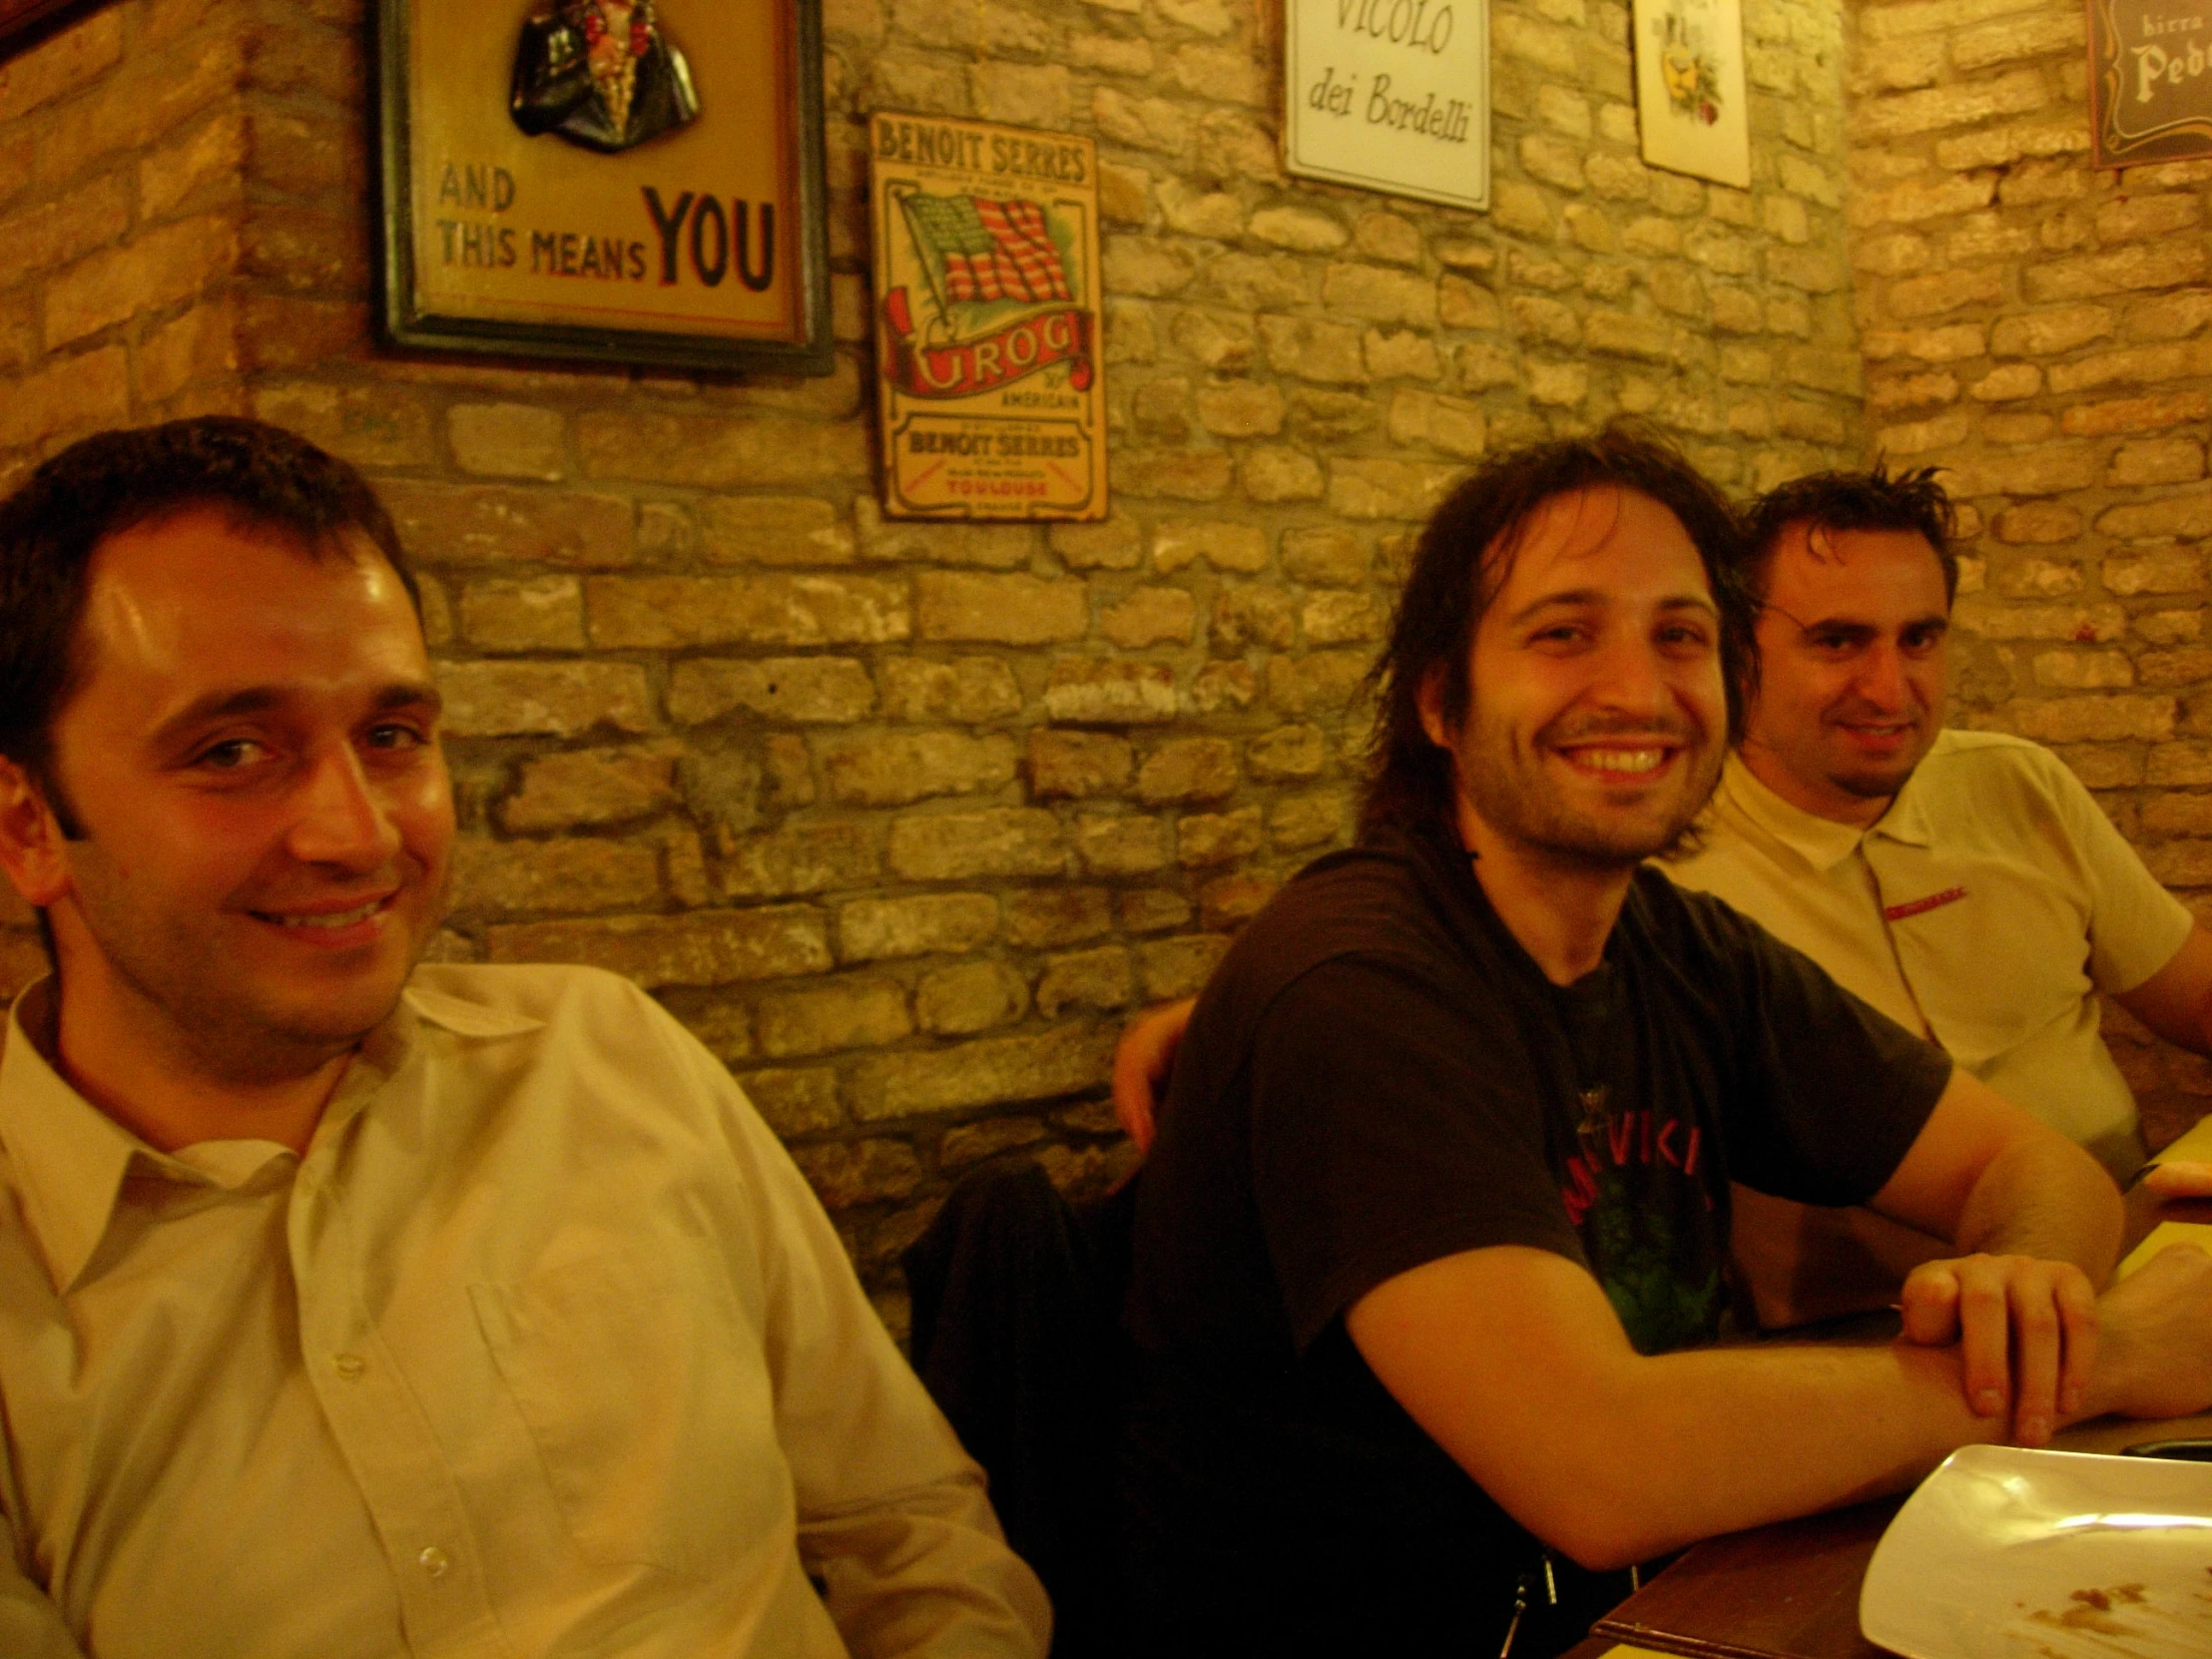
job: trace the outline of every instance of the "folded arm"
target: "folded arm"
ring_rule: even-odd
[[[2088,1154],[1960,1069],[1956,1071],[1903,1162],[1871,1203],[1883,1215],[1952,1242],[1958,1256],[1926,1263],[1907,1276],[1900,1304],[1907,1341],[1924,1345],[1960,1344],[1963,1394],[1977,1415],[2012,1418],[2013,1438],[2030,1445],[2046,1442],[2060,1412],[2078,1409],[2096,1360],[2098,1329],[2095,1295],[2115,1261],[2124,1219],[2122,1201],[2108,1177]]]
[[[1959,1350],[1903,1344],[1882,1348],[1783,1346],[1697,1350],[1646,1358],[1633,1351],[1600,1286],[1576,1263],[1542,1250],[1505,1245],[1442,1258],[1385,1282],[1355,1304],[1347,1319],[1351,1336],[1382,1383],[1464,1470],[1533,1533],[1589,1567],[1616,1567],[1715,1534],[1835,1506],[1906,1486],[1960,1444],[1997,1438],[2003,1425],[1966,1407]],[[2166,1254],[2105,1297],[2108,1353],[2077,1413],[2179,1414],[2212,1400],[2212,1259],[2186,1247]]]

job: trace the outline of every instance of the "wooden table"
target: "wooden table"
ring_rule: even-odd
[[[1862,1581],[1876,1545],[1904,1498],[1897,1497],[1718,1537],[1696,1545],[1594,1627],[1593,1636],[1562,1659],[1597,1659],[1619,1643],[1706,1659],[1891,1659],[1859,1633],[1858,1605]],[[2104,1418],[2065,1430],[2053,1442],[2059,1449],[2109,1453],[2151,1439],[2212,1437],[2212,1413],[2162,1422]],[[2212,1223],[2212,1201],[2153,1206],[2138,1198],[2130,1204],[2130,1240],[2139,1239],[2157,1219]]]

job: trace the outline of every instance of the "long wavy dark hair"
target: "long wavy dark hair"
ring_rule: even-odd
[[[1451,754],[1432,743],[1420,719],[1419,689],[1432,672],[1440,672],[1442,714],[1452,730],[1461,727],[1470,709],[1470,649],[1478,622],[1509,575],[1523,529],[1543,502],[1575,491],[1609,486],[1646,495],[1672,511],[1699,552],[1718,613],[1731,743],[1740,736],[1744,709],[1756,689],[1755,605],[1746,571],[1746,547],[1739,518],[1722,494],[1664,439],[1633,423],[1617,421],[1591,436],[1552,441],[1503,454],[1486,462],[1447,495],[1421,531],[1385,646],[1367,679],[1379,711],[1370,744],[1360,826],[1363,835],[1387,825],[1406,827],[1452,819],[1454,795]]]

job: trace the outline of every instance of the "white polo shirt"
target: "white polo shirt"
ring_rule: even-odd
[[[2158,883],[2062,761],[2036,745],[2004,735],[1944,731],[1878,824],[1863,830],[1810,815],[1783,801],[1732,756],[1706,819],[1707,842],[1693,857],[1660,865],[1680,884],[1720,896],[1820,963],[1838,982],[1907,1027],[1931,1037],[1971,1073],[2092,1151],[2122,1179],[2143,1157],[2133,1098],[2099,1035],[2099,992],[2130,991],[2171,960],[2194,925],[2190,912]]]

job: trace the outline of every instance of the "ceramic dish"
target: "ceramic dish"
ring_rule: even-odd
[[[1953,1453],[1907,1501],[1882,1538],[1863,1583],[1859,1621],[1867,1639],[1909,1659],[2205,1659],[2212,1654],[2212,1464],[1973,1445]]]

